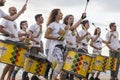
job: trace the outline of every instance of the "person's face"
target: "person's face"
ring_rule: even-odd
[[[9,10],[10,15],[15,15],[17,13],[17,9],[15,7],[11,7]]]
[[[71,15],[68,19],[68,24],[72,24],[74,21],[74,17],[72,16]]]
[[[112,31],[116,31],[116,25],[114,24],[111,28]]]
[[[43,17],[41,16],[36,20],[40,23],[43,23],[44,21]]]
[[[0,6],[4,6],[5,2],[7,1],[5,0],[0,0]]]
[[[88,21],[85,25],[85,28],[88,29],[89,29],[90,26]]]
[[[62,19],[63,15],[61,11],[59,9],[58,14],[56,17],[60,20]]]
[[[27,29],[28,27],[28,26],[27,22],[23,23],[22,24],[22,28],[23,28]]]
[[[101,29],[99,28],[97,28],[97,33],[100,33],[101,31]]]

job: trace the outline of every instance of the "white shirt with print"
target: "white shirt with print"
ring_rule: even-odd
[[[112,34],[115,35],[111,37],[110,44],[111,47],[116,50],[119,48],[120,48],[119,39],[119,35],[117,31],[113,31],[115,32],[108,32],[106,35],[106,40],[108,41],[110,39],[110,35]]]
[[[39,33],[40,27],[38,24],[34,24],[33,26],[32,24],[28,30],[32,31],[33,33],[33,35],[37,35]],[[40,46],[41,43],[42,31],[39,36],[36,38],[32,38],[35,40],[39,42],[40,44],[37,44],[33,41],[31,41],[31,46],[38,47],[42,47]]]
[[[8,15],[5,13],[0,9],[0,18],[2,18]]]
[[[76,31],[72,32],[73,31],[69,30],[66,36],[66,41],[67,41],[71,43],[71,45],[68,43],[66,43],[66,46],[69,48],[76,48],[76,38],[77,34]]]
[[[93,41],[93,45],[98,48],[102,48],[102,38],[100,37],[98,37],[94,43]],[[97,54],[100,55],[102,51],[103,50],[100,50],[93,48],[93,54]],[[95,35],[92,37],[95,38],[97,36]]]
[[[19,32],[23,34],[27,32],[23,30],[19,30]],[[22,38],[25,38],[27,36],[22,36]]]
[[[88,49],[88,43],[87,38],[91,39],[89,38],[91,38],[91,34],[87,35],[84,39],[83,38],[79,44],[78,49],[83,49],[81,48]],[[78,31],[80,32],[78,33],[80,37],[84,36],[86,33],[86,31],[84,30],[80,30],[82,31]],[[85,44],[87,46],[82,45]]]
[[[4,28],[3,29],[8,32],[12,34],[14,34],[15,38],[7,37],[4,38],[10,40],[14,41],[18,41],[19,40],[18,37],[18,33],[17,32],[18,28],[17,30],[17,25],[15,21],[11,21],[4,19],[3,19],[0,25],[2,25]]]
[[[50,35],[57,37],[61,36],[60,35],[59,32],[60,30],[64,30],[65,26],[62,24],[55,22],[53,22],[47,27],[50,28],[53,30],[51,34]],[[55,47],[55,45],[56,45],[60,44],[59,45],[61,44],[62,46],[63,42],[64,41],[53,40],[51,39],[49,51],[48,58],[49,61],[53,62],[54,61],[54,57],[52,55],[53,51]]]

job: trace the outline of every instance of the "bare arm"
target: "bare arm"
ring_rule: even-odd
[[[77,28],[81,23],[83,19],[82,18],[82,17],[86,18],[86,13],[83,13],[81,18],[71,27],[71,30],[73,30]]]
[[[13,21],[19,17],[26,9],[26,4],[25,4],[20,11],[16,14],[12,16],[11,16],[8,15],[2,18]]]
[[[2,25],[0,25],[0,32],[4,34],[8,34],[9,36],[10,33],[4,30]]]
[[[92,47],[99,50],[102,49],[95,46],[94,45],[93,40],[91,40],[90,45]]]
[[[4,30],[2,25],[0,25],[0,31],[1,33],[6,34],[12,38],[15,38],[15,35],[10,33],[5,30]]]
[[[46,32],[45,33],[45,38],[49,39],[58,40],[58,38],[54,36],[50,35],[53,30],[51,28],[47,28]]]
[[[39,37],[39,36],[42,31],[42,25],[40,25],[40,27],[39,31],[37,35],[32,35],[32,38],[36,38]]]
[[[24,41],[25,40],[27,36],[26,33],[22,33],[19,31],[18,33],[19,41]],[[21,36],[26,36],[24,38]]]

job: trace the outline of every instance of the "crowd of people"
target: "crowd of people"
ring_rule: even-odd
[[[102,51],[102,44],[104,43],[109,49],[109,53],[110,57],[114,57],[117,58],[116,71],[111,71],[110,80],[118,80],[118,76],[120,61],[120,52],[118,51],[120,48],[119,34],[117,30],[117,27],[115,22],[111,22],[109,25],[110,32],[109,30],[106,35],[106,39],[104,41],[101,37],[101,29],[100,27],[96,27],[95,31],[94,29],[94,33],[92,36],[91,34],[88,30],[90,27],[89,20],[85,20],[85,19],[87,16],[86,12],[83,12],[81,17],[79,18],[77,22],[74,23],[74,16],[71,14],[67,15],[64,19],[63,20],[63,15],[62,11],[59,9],[53,9],[50,14],[49,16],[46,24],[47,28],[45,32],[44,38],[46,39],[45,48],[45,50],[43,46],[43,42],[41,38],[43,34],[43,30],[42,32],[43,27],[42,25],[44,21],[44,19],[42,16],[42,14],[37,14],[35,15],[35,19],[36,23],[30,26],[28,26],[28,22],[25,20],[21,20],[20,25],[20,30],[18,31],[17,23],[15,21],[26,9],[26,3],[18,13],[15,6],[14,8],[13,6],[9,8],[9,16],[0,9],[0,18],[3,18],[2,22],[0,24],[0,33],[6,34],[8,35],[4,38],[13,41],[30,42],[29,48],[30,54],[37,55],[39,55],[39,53],[44,53],[47,55],[47,59],[48,59],[50,63],[46,69],[44,77],[47,79],[48,79],[48,75],[50,72],[50,80],[57,80],[58,75],[60,75],[59,79],[62,80],[75,80],[75,76],[74,74],[70,74],[62,70],[66,56],[68,51],[75,51],[79,53],[80,54],[89,54],[88,49],[88,45],[90,45],[93,49],[93,56],[101,55]],[[17,72],[20,70],[20,67],[14,66],[16,65],[6,64],[1,75],[0,80],[5,80],[5,75],[8,73],[7,78],[6,80],[15,80]],[[100,74],[100,72],[98,71],[96,76],[94,76],[96,72],[97,71],[93,71],[91,76],[88,75],[91,73],[87,73],[86,77],[78,77],[79,80],[100,80],[99,76]],[[28,72],[27,71],[23,71],[22,78],[22,80],[29,80]],[[38,76],[35,74],[34,73],[31,79],[32,80],[39,80]],[[4,6],[5,2],[5,0],[0,0],[0,6]],[[56,65],[52,71],[50,71],[51,66],[54,64],[55,61]],[[82,28],[79,32],[77,29],[81,25]],[[60,20],[62,20],[62,18],[64,23],[60,23]],[[26,39],[29,38],[29,40]]]

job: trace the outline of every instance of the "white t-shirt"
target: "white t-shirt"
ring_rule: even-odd
[[[91,34],[87,35],[84,39],[83,38],[79,44],[78,49],[83,49],[81,48],[88,49],[88,43],[87,38],[91,39],[89,38],[91,38]],[[78,33],[80,37],[84,36],[86,33],[86,31],[84,30],[80,30],[82,31],[78,31],[80,32]]]
[[[0,9],[0,18],[2,18],[8,15],[5,13]]]
[[[27,33],[25,31],[21,29],[21,30],[18,31],[21,33]],[[26,38],[26,36],[21,36],[21,38]]]
[[[108,32],[106,35],[106,40],[109,41],[110,37],[111,34],[115,35],[111,37],[110,44],[111,47],[116,50],[119,48],[120,48],[119,39],[119,35],[117,31],[113,31],[115,32]]]
[[[56,37],[59,37],[60,36],[59,32],[60,30],[64,30],[65,26],[62,24],[55,22],[52,23],[47,27],[50,28],[53,30],[51,34],[52,35]],[[63,41],[53,40],[50,41],[57,43],[55,44],[63,44]]]
[[[33,35],[37,35],[39,33],[40,27],[38,24],[34,24],[33,26],[32,24],[28,30],[32,31],[33,33]],[[33,41],[31,41],[31,46],[38,47],[42,47],[40,46],[41,43],[42,31],[39,36],[36,38],[32,38],[35,40],[39,42],[40,44],[37,44]]]
[[[66,36],[66,41],[70,42],[65,44],[67,45],[66,46],[69,48],[76,48],[76,40],[77,32],[76,31],[72,32],[73,31],[69,30]],[[73,45],[68,44],[71,43]]]
[[[51,40],[50,39],[46,39],[45,48],[48,49],[50,48]]]
[[[102,38],[100,37],[99,36],[95,42],[93,42],[93,45],[98,48],[102,48]],[[98,50],[94,48],[93,49],[93,54],[101,54],[101,51],[103,50]],[[95,35],[92,37],[95,38],[97,36]]]
[[[61,36],[60,35],[59,32],[60,30],[64,30],[65,26],[65,25],[55,22],[53,22],[47,27],[52,29],[52,33],[50,35],[57,37]],[[48,54],[49,52],[48,56],[48,60],[52,62],[53,62],[55,58],[54,58],[52,54],[56,45],[62,45],[63,43],[63,41],[54,40],[50,39],[51,40],[50,45],[49,51]]]
[[[17,26],[17,25],[15,21],[11,21],[4,19],[3,19],[0,25],[2,25],[4,28],[3,29],[8,32],[12,34],[15,34],[13,35],[17,38],[5,37],[5,39],[6,39],[14,41],[18,41],[19,40],[18,37],[17,29],[18,31]]]

